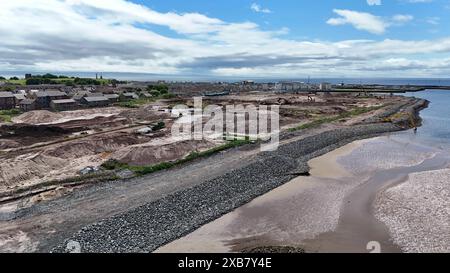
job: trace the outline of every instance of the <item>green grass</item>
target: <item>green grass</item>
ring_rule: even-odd
[[[170,93],[165,93],[167,94],[160,94],[160,95],[149,98],[143,98],[135,99],[127,101],[124,101],[116,103],[116,105],[120,107],[131,108],[138,108],[143,105],[154,102],[159,99],[170,99],[175,97],[175,95]]]
[[[0,121],[9,122],[11,122],[11,119],[16,116],[20,115],[22,112],[21,110],[17,109],[12,109],[10,110],[0,110]]]
[[[8,80],[10,79],[4,81],[6,82],[6,83],[18,85],[25,85],[26,83],[25,79],[13,80]]]
[[[0,80],[10,84],[26,86],[26,79],[13,80],[7,79],[5,80]],[[53,79],[53,77],[51,80],[59,84],[71,83],[75,82],[73,78],[57,78]],[[97,79],[97,81],[98,81],[103,85],[109,84],[112,81],[109,79]]]
[[[117,170],[128,169],[134,172],[139,175],[144,175],[171,168],[178,165],[200,158],[207,157],[222,151],[232,148],[244,145],[251,142],[248,140],[235,140],[227,143],[202,152],[192,152],[185,158],[170,162],[164,162],[153,165],[145,166],[131,166],[128,164],[119,162],[113,159],[106,162],[102,164],[102,167],[108,170]]]
[[[294,132],[300,130],[308,129],[317,127],[323,124],[334,122],[343,119],[356,116],[373,111],[377,110],[385,106],[374,106],[372,107],[358,107],[347,112],[341,113],[341,114],[329,117],[322,117],[314,120],[308,123],[289,129],[290,132]]]
[[[116,103],[117,106],[128,108],[138,108],[141,106],[155,101],[157,99],[152,97],[153,98],[142,98],[126,101],[124,101]]]

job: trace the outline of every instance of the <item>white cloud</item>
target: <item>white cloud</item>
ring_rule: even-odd
[[[49,0],[43,1],[21,0],[2,2],[0,32],[0,70],[83,71],[142,72],[161,74],[182,75],[195,74],[221,76],[263,77],[268,76],[284,77],[319,76],[355,76],[364,75],[377,76],[406,75],[423,76],[430,75],[437,76],[450,74],[450,38],[435,40],[383,40],[379,41],[365,40],[355,40],[334,42],[324,41],[303,41],[283,38],[289,29],[266,31],[253,22],[228,22],[196,13],[162,13],[124,0],[109,0],[107,6],[101,0]],[[346,18],[337,19],[339,24],[346,23],[359,26],[364,30],[380,33],[386,29],[388,23],[379,23],[380,18],[363,15],[344,22],[338,21]],[[164,36],[153,29],[154,25],[169,29]]]
[[[382,3],[382,1],[380,0],[367,0],[367,4],[371,6],[377,5],[381,5]]]
[[[407,23],[413,20],[414,18],[414,16],[406,14],[396,14],[398,15],[394,15],[392,18],[391,24],[394,25],[402,25]]]
[[[439,17],[428,17],[426,20],[426,22],[432,25],[439,25],[440,23],[441,18]]]
[[[407,2],[412,3],[428,3],[434,1],[432,0],[406,0]]]
[[[334,13],[335,13],[341,17],[332,18],[327,21],[328,24],[333,25],[342,25],[349,24],[353,26],[357,29],[367,31],[371,33],[378,34],[383,34],[388,26],[388,24],[381,18],[377,16],[373,15],[369,13],[354,11],[350,10],[334,9]]]
[[[255,3],[254,2],[251,6],[251,9],[256,12],[261,13],[271,13],[272,11],[270,9],[266,8],[262,8],[259,4]]]

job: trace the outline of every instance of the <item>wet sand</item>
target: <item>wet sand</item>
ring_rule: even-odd
[[[308,162],[312,168],[310,177],[299,177],[208,224],[180,239],[159,248],[156,252],[237,252],[247,249],[269,246],[287,246],[300,247],[309,252],[369,252],[366,245],[372,240],[380,243],[382,252],[400,252],[402,248],[393,242],[387,226],[374,217],[373,203],[377,195],[384,190],[405,181],[408,174],[418,170],[439,169],[445,165],[445,159],[436,156],[438,152],[433,149],[405,143],[389,137],[381,137],[367,140],[357,141]],[[406,144],[408,149],[401,158],[382,159],[386,153],[403,150]],[[359,165],[355,169],[354,161]],[[371,166],[364,169],[360,166]]]
[[[236,252],[246,249],[264,246],[301,246],[302,240],[311,239],[320,234],[335,229],[338,223],[340,206],[346,194],[351,189],[350,185],[358,181],[343,182],[336,177],[350,181],[350,173],[340,166],[337,160],[340,156],[347,155],[360,146],[359,142],[354,142],[325,155],[314,159],[309,162],[312,176],[308,177],[299,177],[272,191],[255,199],[251,202],[220,218],[200,228],[196,231],[159,249],[155,252]]]
[[[402,246],[402,251],[406,252],[423,253],[450,253],[450,168],[440,170],[419,172],[410,174],[404,183],[388,189],[379,195],[375,202],[375,217],[387,225],[395,243]]]

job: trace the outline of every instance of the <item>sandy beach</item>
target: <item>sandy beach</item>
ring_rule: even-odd
[[[312,159],[308,163],[311,168],[310,177],[299,177],[204,226],[184,237],[157,249],[156,252],[166,253],[177,252],[191,253],[196,252],[238,252],[261,247],[272,247],[291,246],[305,249],[308,252],[369,252],[366,248],[368,241],[380,241],[384,252],[399,252],[404,250],[398,240],[392,240],[392,230],[373,215],[373,204],[378,194],[385,189],[402,182],[409,171],[418,168],[426,168],[441,164],[440,160],[435,159],[437,153],[434,149],[403,142],[399,139],[385,136],[353,142],[322,156]],[[382,154],[399,152],[406,144],[409,148],[402,156],[383,158]],[[377,202],[384,204],[391,209],[396,207],[377,198]],[[444,223],[436,223],[441,227],[445,227]],[[415,232],[410,231],[409,236],[414,236]],[[394,218],[393,222],[399,224],[398,220]],[[371,166],[364,169],[360,166]],[[354,166],[356,161],[359,167]]]
[[[378,197],[375,204],[375,213],[377,218],[386,224],[395,243],[400,246],[404,252],[423,253],[450,253],[450,169],[446,168],[441,170],[413,173],[409,175],[406,181],[381,193]]]

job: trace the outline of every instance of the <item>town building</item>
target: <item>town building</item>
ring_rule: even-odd
[[[145,98],[149,98],[153,97],[152,94],[151,94],[148,92],[141,92],[140,95]]]
[[[35,99],[25,99],[21,101],[20,100],[19,105],[20,109],[25,112],[28,111],[32,111],[36,109]]]
[[[329,83],[323,82],[325,83],[321,83],[319,87],[320,90],[323,91],[329,91],[333,88],[332,87],[331,83]]]
[[[16,103],[17,103],[25,99],[26,99],[25,95],[21,93],[17,93],[19,94],[14,94],[15,100],[16,98]]]
[[[78,104],[77,103],[75,100],[71,99],[59,99],[57,100],[53,100],[50,102],[50,106],[52,110],[57,111],[65,111],[72,110],[76,109]]]
[[[126,100],[139,99],[139,97],[136,93],[132,92],[126,92],[122,94],[122,97]]]
[[[16,99],[14,95],[10,92],[0,92],[0,110],[10,109],[15,108],[16,104]]]
[[[111,103],[109,99],[107,97],[103,96],[99,97],[84,97],[83,99],[83,103],[88,106],[91,107],[102,107],[107,106]]]
[[[36,105],[37,109],[45,109],[50,108],[50,105],[51,101],[55,100],[59,100],[66,99],[67,97],[66,93],[59,91],[40,91],[35,94],[36,98]]]
[[[118,102],[120,97],[118,94],[105,94],[104,97],[105,97],[111,102]]]

